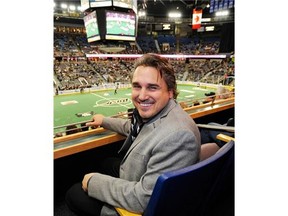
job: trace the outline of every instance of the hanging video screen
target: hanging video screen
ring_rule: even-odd
[[[112,5],[112,0],[90,0],[90,7],[94,8],[99,7],[113,6]]]
[[[97,20],[96,11],[94,11],[89,14],[85,16],[84,17],[84,23],[86,31],[87,37],[88,42],[92,42],[95,41],[100,40],[100,36],[99,31]]]
[[[106,34],[105,38],[107,39],[114,40],[124,40],[135,41],[136,27],[136,18],[135,14],[120,12],[110,11],[106,11]]]

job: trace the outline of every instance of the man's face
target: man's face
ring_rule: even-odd
[[[168,102],[170,98],[173,98],[173,91],[168,91],[167,85],[163,79],[160,74],[155,68],[147,66],[140,66],[136,68],[136,69],[133,75],[132,84],[132,100],[134,105],[137,109],[140,115],[143,119],[147,119],[155,115],[165,107]]]

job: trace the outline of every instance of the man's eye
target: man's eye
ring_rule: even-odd
[[[138,85],[133,85],[132,87],[135,89],[139,89],[141,87]]]
[[[152,90],[157,90],[159,88],[156,86],[150,86],[149,89]]]

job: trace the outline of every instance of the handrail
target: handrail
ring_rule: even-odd
[[[87,136],[91,135],[95,135],[107,131],[107,129],[102,128],[104,127],[98,127],[100,128],[90,130],[88,131],[79,132],[74,134],[67,135],[60,137],[55,137],[54,140],[54,144],[62,142],[65,142],[71,140],[76,139]]]
[[[198,124],[196,125],[200,128],[210,129],[217,130],[222,130],[231,132],[235,132],[235,128],[231,126],[220,125],[216,125],[202,124]]]
[[[54,145],[54,159],[56,159],[64,157],[70,155],[88,150],[106,145],[120,141],[125,139],[125,137],[119,134],[107,130],[106,133],[103,133],[102,136],[88,136],[77,139],[73,136],[75,134],[69,135],[75,139],[65,142],[60,142]]]

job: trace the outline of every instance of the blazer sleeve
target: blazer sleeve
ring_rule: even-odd
[[[189,131],[180,130],[169,134],[163,138],[153,140],[151,137],[143,140],[143,146],[149,145],[153,146],[147,155],[138,155],[138,160],[137,162],[134,156],[138,153],[133,153],[134,149],[127,158],[125,163],[129,164],[124,172],[128,175],[137,176],[139,173],[140,179],[128,180],[113,177],[97,173],[91,177],[88,187],[88,195],[113,206],[125,208],[125,209],[142,213],[146,207],[148,203],[158,176],[165,172],[175,170],[193,164],[198,160],[199,152],[199,146],[195,140],[195,136]]]
[[[105,128],[106,129],[111,130],[125,136],[128,136],[130,131],[131,123],[131,121],[127,119],[115,118],[108,117],[104,117],[103,121],[101,126]]]

